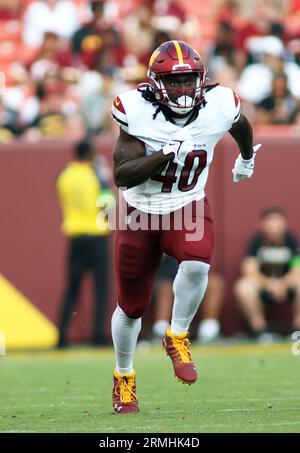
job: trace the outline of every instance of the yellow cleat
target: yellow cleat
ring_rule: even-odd
[[[188,338],[189,333],[187,332],[179,335],[177,334],[172,334],[169,327],[162,341],[163,346],[168,356],[171,358],[173,366],[175,377],[181,382],[185,384],[193,384],[197,379],[197,373],[196,366],[192,359],[192,356],[190,350],[190,342]]]
[[[136,375],[135,371],[129,374],[118,374],[115,368],[113,375],[113,380],[112,399],[113,409],[116,414],[135,413],[139,412],[138,401],[136,395]]]

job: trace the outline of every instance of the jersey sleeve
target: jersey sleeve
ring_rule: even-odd
[[[129,129],[129,126],[127,117],[125,109],[121,100],[119,96],[117,96],[114,101],[112,105],[111,112],[112,117],[119,125],[124,131],[128,133]]]
[[[233,123],[239,122],[237,121],[239,120],[241,113],[241,105],[240,100],[236,93],[233,90],[232,92],[234,100],[234,116]]]
[[[216,113],[216,117],[218,117],[219,129],[223,132],[228,131],[232,128],[233,124],[238,122],[240,118],[241,112],[241,103],[239,98],[235,92],[229,87],[218,86],[209,92],[214,100],[217,109]],[[210,99],[208,96],[208,103]]]

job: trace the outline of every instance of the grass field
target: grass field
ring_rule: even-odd
[[[0,357],[0,432],[42,432],[155,433],[250,432],[300,432],[300,393],[299,388],[300,356],[292,356],[290,343],[263,346],[249,345],[206,347],[193,347],[193,354],[198,366],[199,380],[192,386],[182,385],[174,379],[170,361],[158,346],[137,351],[135,365],[141,412],[136,415],[117,416],[111,413],[111,385],[114,357],[111,349],[99,351],[89,349],[42,353],[10,353],[5,357]]]

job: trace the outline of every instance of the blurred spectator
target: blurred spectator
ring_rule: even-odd
[[[294,311],[293,316],[292,329],[300,331],[300,257],[297,239],[287,230],[287,218],[280,208],[269,208],[262,212],[259,231],[251,240],[245,257],[242,262],[241,267],[242,277],[235,283],[235,293],[240,307],[254,334],[263,338],[264,334],[269,328],[265,317],[264,308],[265,304],[281,304],[289,302],[293,302]]]
[[[93,337],[92,341],[94,345],[106,345],[106,340],[104,332],[109,280],[109,261],[108,238],[109,231],[107,222],[98,222],[98,211],[97,204],[105,189],[107,190],[107,180],[101,178],[102,171],[94,165],[95,154],[92,144],[87,141],[82,141],[74,148],[75,160],[68,165],[59,176],[57,180],[57,189],[63,213],[63,220],[62,229],[64,233],[70,240],[67,267],[68,275],[66,284],[67,288],[62,303],[59,321],[59,338],[58,347],[68,346],[67,331],[71,317],[77,301],[82,280],[87,273],[91,273],[93,278],[95,301],[93,323]]]
[[[249,15],[251,17],[242,23],[241,23],[237,30],[237,44],[240,49],[247,53],[248,52],[247,43],[248,39],[254,37],[261,37],[271,35],[276,35],[285,40],[285,33],[283,23],[283,9],[279,2],[272,0],[259,0],[248,5],[251,11]]]
[[[235,42],[234,30],[228,22],[221,22],[218,26],[216,34],[212,48],[209,50],[207,58],[207,65],[209,69],[209,76],[213,79],[218,71],[222,71],[223,67],[227,66],[236,67],[236,59],[237,53],[236,49]]]
[[[126,60],[126,65],[133,66],[137,62],[148,65],[149,58],[154,50],[163,42],[172,39],[184,39],[189,40],[194,36],[196,27],[194,17],[186,14],[185,8],[178,2],[174,0],[167,0],[163,1],[157,0],[150,0],[139,3],[128,16],[125,22],[123,31],[126,47],[128,51],[128,56]]]
[[[107,24],[104,18],[104,11],[105,1],[90,0],[90,6],[92,14],[92,19],[74,32],[72,39],[72,51],[79,56],[84,64],[90,69],[95,67],[95,63],[96,57],[102,45],[102,41],[101,34]]]
[[[92,0],[90,4],[93,16],[91,20],[76,31],[72,38],[72,50],[77,57],[76,60],[77,64],[84,64],[87,68],[107,71],[109,67],[112,71],[117,67],[121,66],[126,55],[126,51],[120,31],[116,27],[108,21],[104,14],[105,8],[107,4],[104,0]]]
[[[48,73],[39,87],[38,95],[39,105],[39,112],[28,127],[25,133],[25,139],[33,141],[43,139],[61,139],[78,140],[85,135],[84,125],[81,117],[77,109],[76,103],[69,101],[66,97],[66,82],[57,78],[56,74]]]
[[[22,6],[23,1],[21,0],[0,0],[0,21],[15,20],[20,19],[22,12]]]
[[[181,3],[176,0],[157,0],[148,3],[152,3],[154,16],[153,17],[153,24],[156,29],[170,33],[181,33],[181,27],[187,19],[187,14]]]
[[[112,75],[116,72],[118,68],[122,67],[126,63],[125,61],[127,53],[126,49],[123,43],[122,37],[119,31],[113,27],[109,27],[102,31],[101,37],[102,39],[102,43],[97,53],[96,52],[95,68],[97,71]]]
[[[59,37],[56,33],[52,32],[45,32],[43,37],[43,41],[40,47],[35,53],[32,57],[31,61],[28,62],[27,66],[32,76],[35,80],[39,80],[43,78],[45,74],[48,70],[55,70],[62,67],[72,66],[72,55],[70,51],[63,49],[61,45],[61,41]]]
[[[146,3],[140,3],[132,13],[126,19],[124,25],[124,38],[128,53],[133,55],[138,61],[143,55],[151,53],[153,40],[153,36],[155,29],[153,22],[154,15],[153,6],[148,2]]]
[[[101,74],[95,71],[90,71],[85,73],[81,79],[79,87],[82,99],[80,107],[86,129],[89,134],[95,134],[102,131],[106,128],[106,124],[108,117],[110,120],[110,112],[111,104],[113,100],[115,92],[113,79],[110,74]]]
[[[293,124],[299,110],[299,102],[289,93],[287,82],[287,78],[285,74],[278,74],[273,77],[272,86],[272,91],[271,95],[265,98],[260,103],[256,104],[255,121],[258,124]]]
[[[290,0],[290,7],[289,14],[286,15],[285,20],[285,26],[290,40],[291,39],[300,38],[300,13],[299,15],[300,8],[300,4],[299,0]]]
[[[101,31],[103,27],[104,15],[104,9],[105,1],[99,1],[91,0],[89,3],[90,5],[92,16],[91,20],[85,24],[76,31],[75,32],[72,37],[72,48],[74,52],[81,52],[82,48],[82,43],[85,38],[92,35],[97,34]]]
[[[144,81],[147,76],[147,73],[149,61],[154,50],[158,48],[161,44],[167,41],[169,41],[173,39],[173,35],[172,34],[165,31],[155,30],[153,33],[152,38],[152,42],[150,47],[145,54],[141,54],[139,58],[139,62],[138,62],[134,59],[128,63],[128,60],[127,62],[127,66],[128,68],[132,68],[136,67],[137,64],[140,64],[144,66],[145,70],[145,74]],[[131,67],[130,65],[131,62]]]
[[[153,35],[153,38],[152,47],[151,51],[156,49],[164,42],[172,40],[172,34],[165,31],[160,30],[156,30]],[[147,64],[148,66],[148,61]]]
[[[300,67],[300,39],[293,39],[295,40],[291,40],[287,45],[287,51],[294,62]]]
[[[268,36],[256,41],[257,47],[261,53],[261,62],[249,65],[242,71],[237,87],[238,94],[245,100],[249,102],[258,103],[271,93],[273,75],[276,73],[282,72],[286,74],[288,82],[288,87],[292,95],[300,99],[300,86],[299,82],[300,78],[300,69],[295,62],[284,62],[284,47],[282,42],[277,38],[273,36]]]
[[[42,44],[44,33],[50,31],[56,33],[60,38],[69,39],[78,27],[80,22],[77,8],[73,1],[67,0],[42,0],[40,1],[35,1],[29,5],[25,13],[24,20],[24,26],[23,39],[26,44],[33,47],[37,47]]]
[[[176,0],[155,0],[155,1],[151,3],[154,3],[154,11],[157,16],[162,16],[166,18],[167,16],[171,17],[176,18],[182,23],[186,20],[186,12],[181,3]]]
[[[165,334],[170,322],[173,300],[173,282],[177,272],[178,266],[176,260],[166,254],[163,258],[156,277],[155,298],[155,312],[154,316],[155,320],[153,326],[152,331],[154,338],[161,339]],[[207,343],[216,339],[220,333],[220,318],[223,307],[224,295],[224,282],[222,277],[215,273],[210,273],[206,293],[200,309],[201,319],[197,329],[197,337],[199,341]]]
[[[5,106],[1,97],[0,98],[0,143],[8,143],[15,137],[21,133],[21,128],[17,124],[17,112],[10,109]]]
[[[20,63],[15,63],[10,66],[9,72],[10,84],[5,87],[5,93],[4,100],[6,107],[13,111],[18,112],[22,109],[23,103],[26,97],[28,92],[31,90],[32,86],[29,76],[28,71]]]
[[[222,66],[224,67],[217,69],[219,70],[215,73],[214,77],[209,79],[209,82],[215,83],[219,83],[221,85],[229,87],[236,91],[237,87],[238,79],[238,74],[236,69],[230,66],[226,65]]]

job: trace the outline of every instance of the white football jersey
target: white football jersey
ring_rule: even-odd
[[[178,139],[178,133],[191,138],[192,148],[184,151],[178,155],[179,159],[185,163],[183,167],[171,161],[167,162],[162,172],[155,175],[142,184],[123,191],[124,197],[128,204],[142,211],[154,214],[166,214],[181,208],[194,200],[201,200],[205,195],[204,191],[208,176],[209,166],[212,161],[216,144],[240,117],[240,100],[230,88],[217,86],[205,94],[206,105],[199,110],[198,117],[192,122],[184,127],[167,121],[162,111],[153,119],[157,107],[142,97],[142,93],[135,89],[119,95],[115,100],[112,107],[112,116],[126,132],[145,143],[145,151],[148,156],[161,150],[162,146],[172,139]]]

